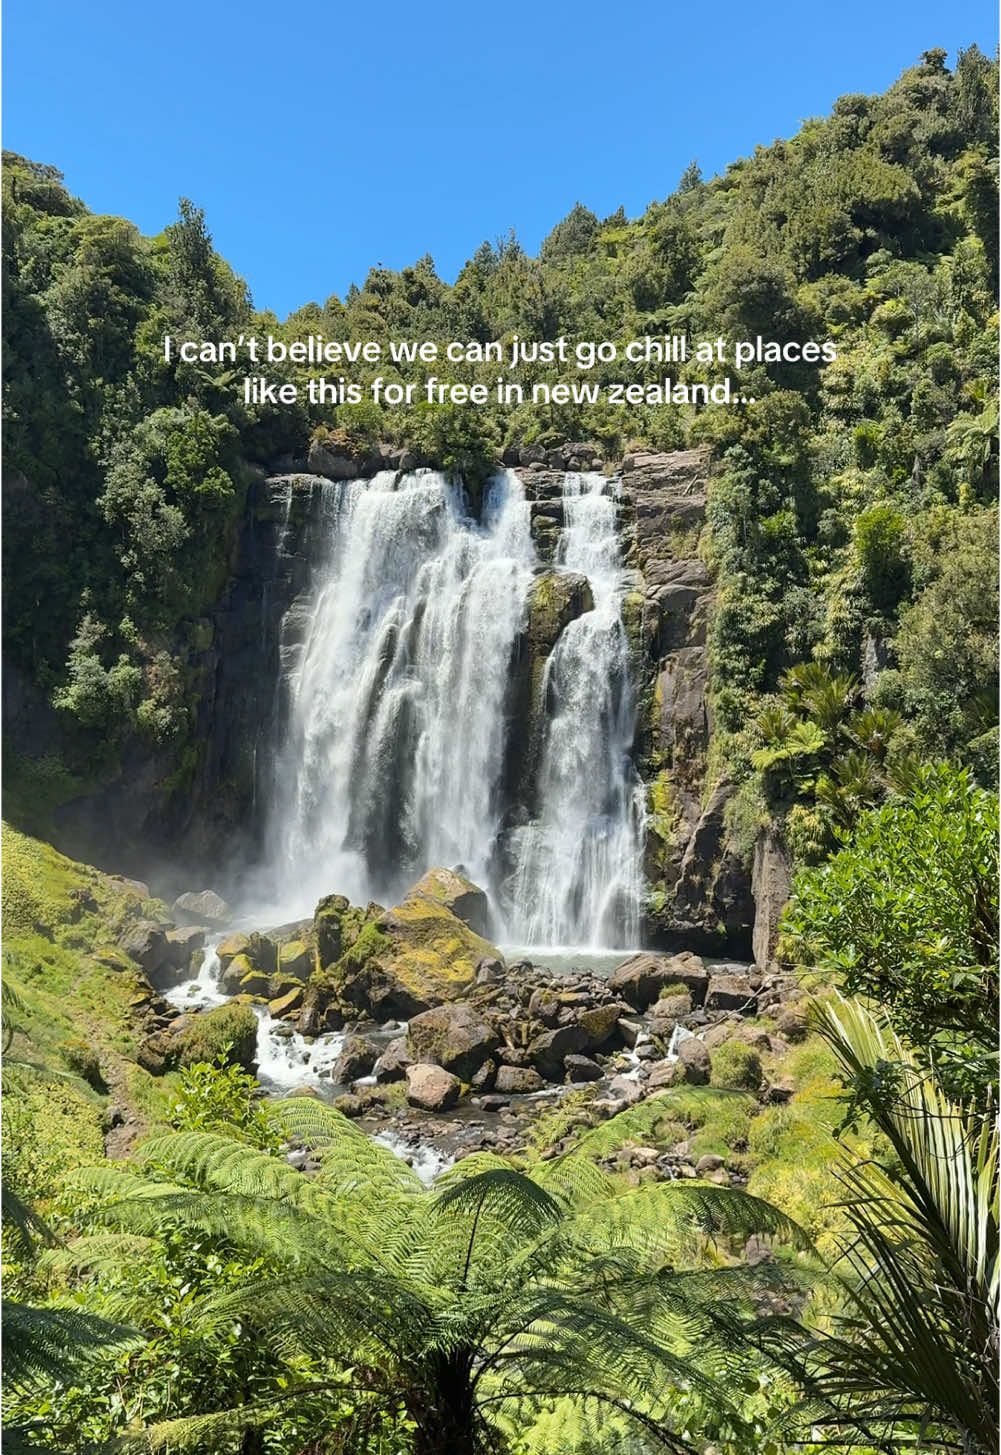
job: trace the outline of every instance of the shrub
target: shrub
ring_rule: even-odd
[[[191,1027],[184,1033],[179,1055],[180,1067],[191,1067],[198,1063],[214,1063],[222,1056],[225,1063],[238,1065],[249,1071],[256,1059],[257,1019],[249,1005],[233,1002],[194,1016]]]
[[[751,1046],[739,1041],[728,1041],[714,1050],[712,1056],[711,1085],[734,1090],[758,1090],[762,1084],[763,1074],[760,1056]]]

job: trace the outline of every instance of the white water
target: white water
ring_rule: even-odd
[[[528,594],[539,565],[531,539],[529,507],[516,474],[505,470],[488,487],[480,524],[470,517],[462,490],[436,472],[324,485],[321,506],[326,556],[317,568],[315,599],[289,686],[288,732],[278,762],[269,877],[278,889],[274,919],[310,914],[319,896],[336,891],[357,902],[395,903],[429,866],[458,866],[489,891],[497,936],[529,946],[633,946],[639,938],[642,796],[629,756],[634,717],[621,603],[626,587],[615,528],[616,506],[601,475],[567,475],[564,490],[566,520],[556,567],[588,576],[596,607],[566,627],[547,662],[543,691],[551,715],[544,728],[535,821],[505,832],[504,769],[513,734],[527,734],[529,724],[509,721],[513,655],[526,619]]]
[[[492,482],[485,504],[482,527],[468,517],[461,490],[433,471],[407,475],[396,485],[392,471],[365,482],[344,482],[325,489],[323,503],[329,549],[310,626],[292,686],[290,728],[281,771],[279,885],[286,907],[308,914],[320,895],[335,890],[362,904],[371,897],[393,903],[428,866],[463,864],[472,880],[488,884],[499,825],[497,790],[504,747],[504,703],[514,642],[522,623],[534,559],[527,507],[519,481],[509,471]]]
[[[254,1005],[254,1010],[258,1020],[256,1059],[258,1080],[269,1090],[285,1093],[299,1087],[318,1085],[325,1074],[329,1085],[329,1073],[341,1052],[345,1039],[344,1033],[332,1033],[307,1042],[299,1033],[279,1034],[288,1024],[273,1020],[266,1007]]]
[[[558,560],[565,568],[588,576],[595,607],[567,625],[548,660],[543,685],[545,699],[552,702],[540,776],[540,816],[515,835],[514,938],[533,946],[589,945],[594,947],[638,944],[641,895],[642,789],[629,756],[634,730],[634,705],[629,674],[628,645],[621,609],[626,586],[616,530],[616,505],[601,474],[566,474],[564,488],[565,526],[558,549]]]

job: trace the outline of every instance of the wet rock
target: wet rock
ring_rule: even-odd
[[[479,1102],[480,1107],[485,1111],[493,1113],[499,1112],[508,1108],[510,1103],[508,1098],[500,1095],[488,1095],[481,1098]]]
[[[458,1078],[438,1065],[418,1064],[409,1067],[406,1072],[407,1084],[407,1099],[410,1105],[433,1112],[448,1110],[458,1101],[462,1085]]]
[[[489,906],[486,893],[455,869],[434,868],[428,871],[413,889],[412,894],[422,895],[444,906],[478,935],[485,936],[489,933]]]
[[[332,1069],[332,1079],[336,1084],[347,1085],[371,1073],[376,1063],[377,1053],[375,1049],[369,1042],[358,1036],[350,1036],[346,1041]]]
[[[602,1079],[604,1073],[603,1068],[596,1062],[587,1056],[576,1054],[568,1054],[563,1061],[567,1080],[573,1083],[591,1082]]]
[[[408,1052],[406,1036],[400,1036],[389,1043],[374,1064],[373,1070],[377,1084],[386,1084],[404,1080],[409,1066],[413,1064],[413,1059]]]
[[[513,1094],[528,1094],[542,1089],[544,1085],[543,1079],[535,1068],[504,1065],[497,1069],[494,1088],[500,1093]]]
[[[407,1036],[408,1047],[415,1060],[438,1064],[467,1082],[499,1046],[499,1037],[492,1027],[465,1001],[447,1004],[427,1011],[411,1019]]]
[[[232,912],[229,905],[214,891],[208,889],[198,892],[187,892],[177,898],[172,907],[174,917],[179,924],[218,926],[223,926],[231,917]]]
[[[752,945],[754,960],[760,969],[764,970],[774,963],[780,917],[791,892],[791,860],[782,840],[776,829],[768,828],[755,844],[751,878],[751,886],[754,903],[754,919]]]
[[[594,601],[590,584],[586,576],[571,572],[546,572],[536,578],[529,592],[526,634],[530,647],[535,655],[548,655],[566,626],[578,617],[594,609]]]

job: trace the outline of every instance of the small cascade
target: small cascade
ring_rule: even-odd
[[[316,1086],[325,1075],[329,1085],[329,1073],[339,1057],[345,1041],[345,1033],[334,1033],[310,1040],[291,1030],[286,1022],[273,1020],[266,1007],[254,1005],[254,1010],[258,1020],[256,1057],[258,1081],[270,1092],[282,1094],[304,1085]]]

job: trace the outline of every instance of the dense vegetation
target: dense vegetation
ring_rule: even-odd
[[[85,210],[51,167],[8,156],[3,180],[7,658],[61,718],[60,756],[13,763],[13,807],[35,817],[105,773],[127,746],[167,754],[181,770],[194,742],[193,659],[207,647],[205,614],[224,586],[251,479],[319,441],[364,460],[378,442],[408,445],[473,483],[512,446],[592,438],[611,463],[635,445],[710,451],[709,523],[700,543],[717,588],[710,644],[715,723],[710,782],[726,771],[738,784],[728,828],[749,847],[766,821],[779,822],[798,874],[779,949],[817,997],[808,1022],[795,1015],[780,1059],[760,1021],[714,1054],[712,1085],[675,1085],[593,1126],[572,1095],[539,1122],[516,1157],[471,1156],[428,1187],[337,1111],[305,1098],[266,1103],[231,1045],[244,1005],[196,1021],[176,1071],[144,1066],[137,1026],[151,989],[119,943],[139,899],[135,885],[81,866],[14,830],[4,834],[4,1263],[8,1325],[5,1438],[12,1450],[87,1455],[110,1448],[260,1455],[704,1455],[924,1448],[980,1455],[997,1447],[998,1145],[991,1112],[997,1097],[997,294],[996,65],[971,46],[951,73],[931,50],[882,97],[844,96],[830,114],[704,182],[693,163],[674,193],[634,220],[575,207],[531,259],[513,237],[482,245],[450,287],[427,258],[281,320],[256,312],[189,202],[158,238]],[[839,358],[822,370],[777,364],[743,371],[747,410],[665,406],[244,408],[231,375],[163,359],[161,336],[220,339],[248,330],[349,339],[613,338],[679,333],[834,339]],[[670,1148],[683,1138],[694,1155],[723,1155],[744,1186],[648,1179],[613,1160],[624,1147]],[[285,1158],[306,1145],[318,1169],[304,1177]]]
[[[150,240],[122,219],[90,215],[52,168],[9,155],[5,171],[6,607],[8,657],[46,692],[68,725],[68,767],[85,775],[129,738],[170,748],[181,763],[193,731],[189,662],[205,644],[201,614],[220,592],[251,471],[304,452],[314,434],[346,453],[366,453],[376,441],[406,442],[472,481],[509,445],[593,438],[611,461],[632,444],[709,446],[715,462],[705,552],[719,579],[712,645],[720,755],[743,766],[758,743],[748,717],[789,666],[814,658],[841,674],[884,666],[873,705],[900,715],[894,742],[927,754],[958,755],[989,776],[996,749],[996,635],[990,583],[996,574],[997,394],[994,374],[997,294],[996,66],[971,46],[950,74],[942,51],[929,51],[881,97],[847,96],[790,140],[759,148],[708,183],[690,166],[674,193],[632,221],[621,212],[602,220],[578,204],[531,259],[513,237],[481,245],[451,287],[438,278],[429,256],[397,273],[377,267],[346,298],[308,304],[285,321],[254,312],[245,286],[213,251],[202,213],[185,200],[175,223]],[[833,340],[839,357],[827,367],[779,364],[741,370],[740,387],[759,402],[745,409],[607,405],[380,408],[370,401],[339,406],[243,407],[236,374],[163,359],[162,337],[221,340],[245,331],[338,339],[616,339],[669,334]],[[477,364],[417,365],[410,372],[474,379]],[[705,366],[689,362],[673,372],[690,382],[705,376]],[[352,378],[395,377],[386,361]],[[587,378],[619,377],[621,365],[597,365]],[[73,794],[73,779],[48,783],[47,792]],[[528,384],[544,366],[524,365],[520,377]]]

